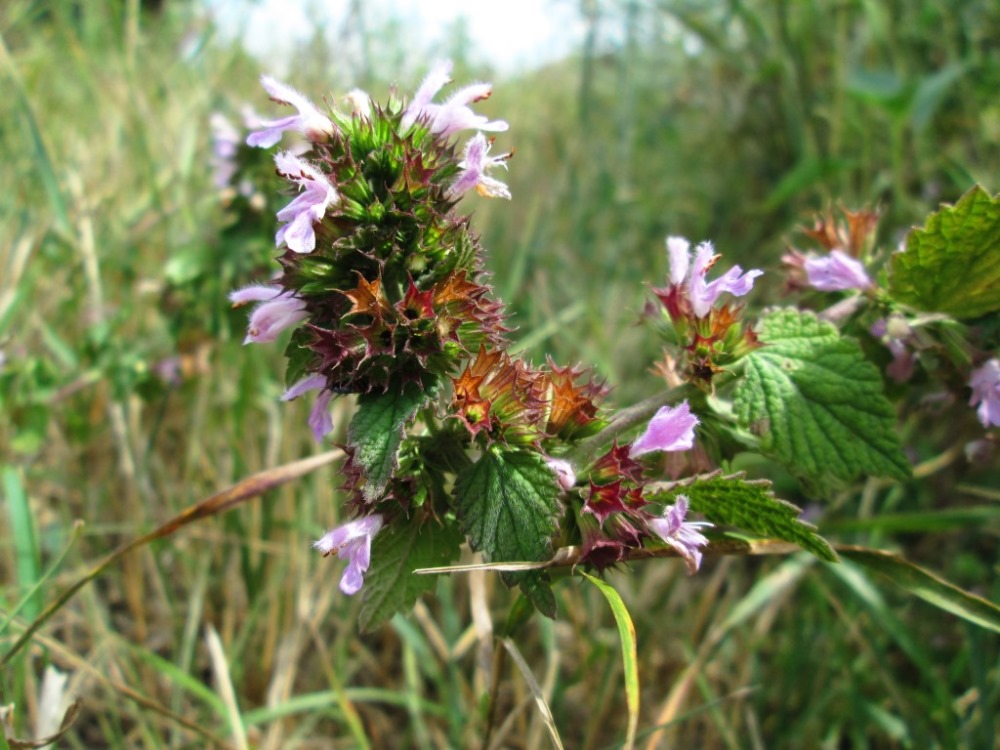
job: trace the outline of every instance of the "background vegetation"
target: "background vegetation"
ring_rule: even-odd
[[[261,64],[220,41],[196,4],[14,0],[0,7],[0,161],[0,607],[4,650],[50,599],[118,544],[253,472],[316,453],[301,404],[280,405],[280,348],[241,347],[244,317],[226,310],[225,292],[260,275],[271,253],[266,218],[236,226],[211,181],[209,115],[219,109],[237,121],[243,101],[267,111],[256,81]],[[881,242],[891,246],[940,202],[954,200],[976,181],[995,191],[1000,160],[1000,7],[994,2],[581,0],[589,35],[573,58],[498,83],[488,112],[512,123],[500,144],[517,146],[509,178],[515,200],[475,206],[500,291],[531,353],[594,364],[615,387],[613,402],[626,405],[657,385],[649,367],[659,354],[636,322],[650,284],[663,282],[667,232],[713,241],[730,259],[774,271],[797,225],[835,202],[882,206]],[[308,547],[338,516],[337,473],[330,468],[131,555],[76,596],[0,676],[0,703],[14,703],[17,736],[33,735],[57,700],[40,692],[44,673],[58,666],[85,705],[63,744],[68,747],[475,747],[484,730],[488,669],[482,636],[490,614],[500,628],[512,599],[492,577],[442,579],[437,600],[369,637],[355,633],[356,601],[338,593],[334,565]],[[831,567],[795,556],[785,560],[715,560],[690,580],[676,563],[643,564],[610,578],[625,598],[637,627],[643,689],[642,725],[652,746],[731,748],[995,747],[1000,713],[1000,646],[996,638],[884,586],[848,563]],[[798,498],[829,537],[897,549],[989,599],[1000,599],[996,538],[1000,529],[1000,475],[995,464],[976,467],[955,450],[928,481],[821,498]],[[601,595],[573,580],[559,585],[560,619],[531,621],[517,642],[547,696],[567,748],[612,748],[624,735],[624,700],[616,629]],[[288,80],[315,99],[361,85],[380,99],[393,81],[411,91],[430,61],[407,67],[405,29],[368,20],[342,38],[350,59],[318,36],[297,56]],[[521,675],[510,666],[499,675],[498,747],[546,747],[545,731]],[[449,50],[466,76],[490,77],[459,37]],[[341,431],[351,403],[341,399],[333,419]],[[750,466],[776,480],[774,466]]]

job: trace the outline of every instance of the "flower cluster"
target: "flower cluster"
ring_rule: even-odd
[[[482,374],[484,393],[463,391],[455,414],[473,430],[475,408],[484,405],[484,424],[497,426],[507,439],[519,435],[518,427],[537,422],[536,441],[544,434],[547,376],[514,362],[502,351],[504,310],[481,279],[481,247],[466,218],[455,214],[456,201],[471,189],[485,196],[510,198],[508,187],[488,173],[505,164],[510,155],[490,156],[491,143],[481,132],[505,132],[508,123],[478,115],[471,106],[491,95],[490,84],[478,83],[460,89],[442,103],[432,101],[450,79],[451,63],[435,65],[407,105],[394,100],[380,106],[361,90],[347,94],[345,111],[320,108],[299,91],[266,75],[260,81],[273,102],[295,109],[295,114],[274,119],[257,118],[245,144],[257,148],[273,148],[291,132],[303,140],[273,155],[274,171],[288,185],[293,197],[277,211],[275,240],[282,272],[267,284],[248,286],[230,294],[234,307],[253,303],[245,343],[268,343],[290,329],[287,401],[311,392],[316,395],[308,423],[318,441],[333,430],[329,404],[339,393],[380,394],[413,386],[431,395],[466,362],[476,356],[471,368],[497,368]],[[367,567],[372,539],[389,519],[366,501],[362,517],[332,531],[317,545],[323,552],[351,560],[341,586],[347,594],[358,590]],[[218,121],[217,173],[231,179],[235,136]],[[366,468],[349,449],[348,482],[356,491],[365,484]],[[455,146],[454,135],[469,129],[476,131],[461,150]],[[510,387],[523,388],[517,404],[511,402]],[[511,385],[505,366],[521,374]],[[392,487],[382,491],[380,503],[394,496]]]
[[[364,92],[352,92],[350,112],[323,112],[298,91],[266,75],[261,82],[273,101],[296,108],[297,114],[263,122],[245,139],[248,145],[265,148],[278,144],[289,131],[302,135],[310,145],[306,152],[279,151],[274,158],[276,172],[294,190],[294,198],[275,214],[279,224],[275,239],[284,273],[269,286],[243,289],[232,296],[234,304],[261,301],[252,314],[246,342],[270,342],[284,329],[296,328],[288,351],[295,382],[286,395],[291,398],[307,390],[321,390],[319,403],[327,403],[333,394],[385,390],[391,383],[414,382],[429,388],[481,345],[498,343],[503,332],[501,307],[487,297],[489,289],[480,282],[480,248],[466,221],[452,212],[456,197],[475,186],[492,195],[510,194],[485,172],[504,159],[487,157],[488,147],[481,132],[468,141],[465,161],[459,161],[448,136],[467,128],[500,131],[508,126],[473,113],[469,105],[490,95],[488,83],[465,87],[442,105],[430,101],[451,75],[447,62],[432,70],[405,111],[396,103],[374,107]],[[314,415],[311,421],[320,436],[329,422]]]
[[[451,512],[449,484],[442,478],[439,454],[493,446],[539,454],[549,463],[561,487],[571,489],[577,481],[571,465],[550,455],[604,427],[597,405],[608,389],[582,370],[550,363],[540,369],[506,352],[504,310],[481,279],[481,247],[466,218],[455,213],[458,199],[473,190],[483,196],[511,198],[509,188],[489,173],[505,165],[511,154],[490,155],[492,142],[483,132],[503,132],[508,124],[477,114],[470,106],[489,97],[490,84],[467,85],[439,104],[433,100],[450,78],[450,62],[434,66],[408,104],[392,100],[381,106],[359,90],[347,95],[347,109],[322,111],[298,91],[266,75],[261,82],[273,101],[294,108],[298,114],[271,120],[258,119],[245,144],[262,148],[277,146],[289,132],[305,139],[307,147],[280,151],[273,157],[275,171],[294,195],[277,211],[275,240],[282,272],[266,284],[246,286],[229,295],[234,307],[253,303],[245,343],[270,343],[289,330],[286,401],[314,393],[308,424],[318,441],[334,430],[328,407],[335,396],[352,392],[368,399],[417,392],[431,419],[445,417],[437,438],[404,437],[389,477],[372,475],[372,459],[349,434],[343,477],[359,517],[331,531],[316,546],[349,561],[341,587],[347,593],[358,591],[369,563],[373,539],[385,525],[397,522],[429,523]],[[453,138],[467,128],[477,130],[460,149]],[[443,389],[451,389],[448,401],[437,399]]]
[[[717,303],[725,293],[739,298],[749,293],[755,281],[763,272],[755,269],[744,273],[739,266],[734,266],[713,281],[708,281],[708,274],[720,259],[710,242],[703,242],[696,248],[692,259],[690,244],[685,238],[671,236],[666,241],[670,271],[669,286],[652,289],[662,306],[661,316],[665,318],[667,341],[684,351],[687,357],[687,374],[695,383],[710,384],[712,377],[726,365],[745,355],[760,345],[753,330],[741,324],[742,307]]]
[[[582,535],[581,560],[601,569],[623,561],[630,550],[641,547],[645,539],[654,538],[674,548],[684,559],[691,574],[697,571],[701,561],[701,548],[709,542],[699,530],[712,525],[705,522],[687,522],[688,498],[680,496],[659,515],[649,512],[649,504],[644,495],[643,466],[636,458],[652,452],[670,452],[690,450],[694,443],[694,430],[699,421],[685,401],[675,407],[663,406],[649,423],[641,436],[633,444],[615,445],[591,466],[587,498],[576,518]]]

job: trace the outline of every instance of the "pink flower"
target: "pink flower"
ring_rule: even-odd
[[[713,524],[706,522],[685,522],[688,506],[688,497],[679,494],[675,504],[666,508],[662,516],[648,521],[647,526],[667,544],[676,549],[685,560],[689,574],[694,574],[699,569],[702,557],[700,548],[708,544],[708,539],[700,533],[700,529],[713,527]]]
[[[454,93],[444,104],[435,104],[431,102],[436,93],[451,80],[452,62],[444,61],[435,66],[427,75],[405,111],[400,124],[403,131],[407,130],[419,119],[425,120],[431,132],[445,137],[462,129],[473,128],[480,130],[499,132],[508,130],[509,125],[504,121],[490,121],[484,116],[475,114],[468,105],[487,98],[491,95],[492,87],[486,83],[478,83],[467,86]]]
[[[334,394],[327,387],[326,377],[315,373],[300,380],[287,389],[281,398],[282,402],[295,399],[309,391],[320,390],[308,419],[308,424],[312,431],[317,442],[322,442],[323,438],[333,430],[332,418],[329,412],[329,406]]]
[[[545,462],[555,475],[560,485],[564,490],[568,490],[574,487],[576,483],[576,477],[574,469],[571,463],[563,459],[546,457]]]
[[[280,332],[297,324],[308,317],[305,303],[290,292],[273,285],[253,285],[230,293],[229,298],[235,308],[255,301],[260,302],[251,314],[244,344],[255,343],[267,343],[275,340]]]
[[[852,289],[864,290],[871,287],[872,283],[860,261],[851,257],[839,250],[834,249],[827,256],[810,258],[805,261],[804,265],[809,284],[821,291],[840,291]]]
[[[972,396],[969,403],[973,406],[978,404],[977,415],[981,424],[985,427],[995,426],[1000,427],[1000,361],[995,357],[987,361],[984,365],[972,371],[969,382],[972,392]]]
[[[364,573],[369,569],[372,540],[382,527],[384,517],[380,514],[374,514],[344,524],[330,531],[313,545],[326,556],[336,554],[340,559],[349,561],[340,581],[340,590],[349,596],[356,593],[362,588]]]
[[[690,244],[686,239],[679,237],[667,237],[667,244],[671,281],[676,288],[680,286],[687,280],[688,294],[695,317],[702,318],[708,315],[716,301],[725,291],[736,296],[744,296],[752,289],[754,280],[764,272],[755,269],[744,273],[739,265],[734,266],[719,278],[709,283],[706,279],[708,272],[721,256],[716,255],[711,242],[702,242],[697,247],[693,264],[690,257]]]
[[[262,120],[259,125],[264,129],[251,133],[245,141],[250,146],[268,148],[281,141],[283,131],[292,130],[300,132],[310,141],[319,142],[326,141],[336,131],[333,122],[319,111],[307,98],[291,87],[278,81],[268,75],[262,75],[261,82],[271,99],[278,103],[295,107],[300,114],[274,120]]]
[[[274,155],[278,173],[303,188],[303,192],[284,208],[277,212],[276,217],[285,224],[276,233],[276,245],[280,247],[283,241],[292,250],[299,253],[311,253],[315,248],[316,239],[313,224],[322,220],[328,208],[338,200],[338,193],[326,175],[313,165],[287,151]]]
[[[510,152],[493,157],[489,156],[491,144],[482,133],[478,133],[466,143],[463,160],[459,165],[461,172],[449,190],[450,196],[457,198],[474,187],[481,196],[511,198],[511,194],[507,185],[487,175],[486,171],[498,166],[506,167],[506,162],[511,156]]]
[[[645,431],[633,444],[630,451],[630,458],[656,451],[680,451],[692,449],[694,439],[694,429],[700,420],[691,411],[686,400],[676,407],[662,406],[650,421]]]

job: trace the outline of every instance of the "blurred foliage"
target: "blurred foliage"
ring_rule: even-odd
[[[219,109],[237,123],[243,102],[268,111],[256,83],[261,64],[221,41],[199,5],[188,2],[10,0],[0,5],[0,182],[0,458],[6,482],[0,517],[0,606],[5,616],[24,599],[23,616],[118,543],[244,475],[313,452],[301,405],[281,405],[280,349],[241,348],[242,318],[226,310],[225,292],[251,278],[270,253],[269,227],[243,223],[212,186],[208,116]],[[1000,6],[990,1],[580,0],[587,36],[575,57],[498,82],[488,112],[512,123],[497,145],[518,149],[509,174],[514,200],[476,207],[497,285],[534,356],[591,362],[611,378],[620,405],[650,391],[655,346],[634,322],[650,284],[663,282],[666,233],[707,240],[742,264],[773,268],[793,227],[830,203],[881,205],[883,244],[892,246],[941,201],[952,201],[976,180],[995,189],[1000,162]],[[490,685],[472,622],[483,610],[463,576],[440,582],[438,603],[361,640],[356,636],[357,601],[341,596],[309,542],[338,519],[337,477],[326,472],[136,555],[71,603],[0,682],[0,703],[16,703],[19,737],[39,713],[39,682],[47,664],[67,671],[86,704],[66,747],[180,747],[220,745],[236,716],[258,747],[464,747],[478,744],[485,719],[478,703]],[[641,575],[612,577],[636,623],[643,700],[639,735],[669,721],[664,743],[705,747],[995,747],[1000,709],[998,640],[873,582],[851,565],[825,568],[794,557],[780,564],[761,560],[713,560],[692,580],[678,566],[645,564]],[[844,541],[900,548],[988,598],[997,599],[997,491],[963,463],[947,482],[866,487],[859,501],[845,493],[823,514]],[[601,748],[623,739],[626,713],[617,630],[600,593],[582,585],[559,588],[559,620],[523,626],[517,644],[538,675],[567,747]],[[414,44],[397,20],[374,18],[356,1],[343,29],[320,29],[293,53],[288,80],[302,91],[336,97],[358,83],[382,98],[391,81],[410,92],[431,61],[410,62]],[[511,716],[506,747],[536,747],[548,742],[521,676],[503,671],[499,717]],[[480,71],[469,39],[456,32],[449,48],[463,80]],[[985,509],[934,531],[935,506],[971,504],[977,496]],[[486,579],[489,607],[500,622],[512,603],[498,582]],[[212,660],[200,640],[208,623],[219,632],[227,661]],[[60,559],[77,517],[88,522],[82,540]],[[892,510],[909,513],[891,533],[876,522]],[[0,629],[4,647],[24,626],[17,618]],[[343,401],[333,419],[342,432],[350,405]],[[229,681],[236,705],[213,686]]]
[[[551,342],[560,355],[600,363],[629,399],[652,352],[640,357],[640,335],[621,334],[642,303],[638,281],[660,283],[666,266],[662,239],[669,233],[712,242],[730,260],[774,269],[790,230],[832,204],[881,206],[883,242],[893,245],[941,201],[954,201],[977,180],[991,186],[1000,167],[1000,108],[994,95],[1000,82],[995,40],[1000,32],[1000,5],[967,0],[942,6],[931,3],[698,0],[594,2],[581,2],[589,30],[581,56],[497,87],[496,106],[513,124],[509,138],[518,151],[511,165],[512,206],[488,206],[486,244],[495,249],[502,287],[528,331],[582,300],[584,345],[574,336]]]

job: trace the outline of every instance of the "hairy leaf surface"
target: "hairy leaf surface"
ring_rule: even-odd
[[[856,340],[842,337],[835,327],[806,312],[780,308],[763,318],[760,338],[767,345],[745,358],[745,373],[735,393],[735,411],[741,424],[759,436],[763,450],[773,454],[795,473],[820,481],[831,478],[848,481],[867,475],[904,479],[910,475],[910,465],[902,453],[895,427],[895,411],[884,394],[882,377],[874,365],[866,360]]]
[[[974,318],[1000,309],[1000,199],[992,197],[979,186],[974,186],[953,206],[945,206],[929,216],[924,227],[911,231],[907,238],[905,252],[893,254],[889,290],[894,298],[925,311],[948,313],[958,318]]]

